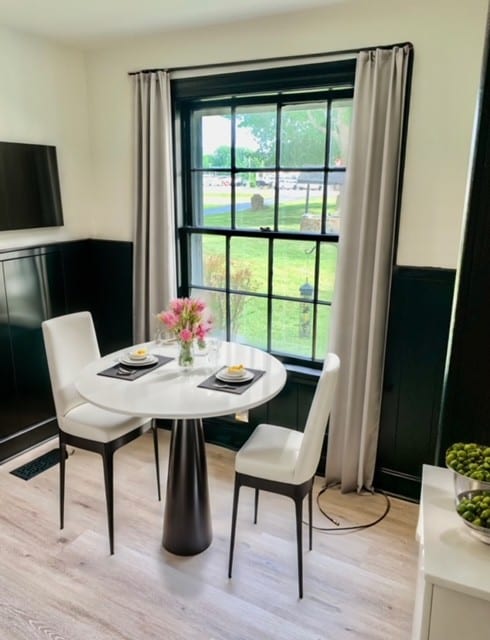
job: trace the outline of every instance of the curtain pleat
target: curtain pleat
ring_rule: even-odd
[[[340,484],[343,492],[372,487],[378,438],[386,336],[394,241],[398,182],[409,54],[409,46],[361,52],[358,58],[354,91],[353,114],[342,215],[336,285],[333,303],[329,350],[339,355],[341,364],[336,397],[330,420],[326,469],[326,484]]]
[[[169,76],[164,70],[151,73],[140,73],[133,76],[134,132],[134,187],[133,328],[135,343],[153,338],[155,314],[167,307],[170,300],[176,296],[176,239],[174,205],[171,102]]]

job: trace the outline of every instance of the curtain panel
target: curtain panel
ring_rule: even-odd
[[[169,73],[163,71],[138,73],[132,76],[133,89],[134,139],[134,223],[133,238],[134,246],[133,269],[133,337],[137,343],[153,338],[156,314],[168,305],[169,301],[176,296],[176,237],[174,207],[172,134],[172,122]]]
[[[337,277],[333,302],[329,351],[333,351],[340,357],[341,365],[336,398],[330,420],[326,468],[326,484],[340,484],[343,492],[371,488],[374,475],[378,437],[390,287],[392,270],[403,128],[404,124],[409,59],[412,47],[407,46],[361,52],[358,58],[354,91],[353,115],[339,245]]]

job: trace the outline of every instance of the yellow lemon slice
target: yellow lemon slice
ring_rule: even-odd
[[[137,360],[146,358],[148,355],[148,349],[146,348],[140,348],[135,350],[130,353],[130,358],[133,359],[137,359]]]
[[[239,364],[235,365],[231,365],[227,367],[227,373],[230,375],[239,376],[244,374],[245,372],[245,368],[243,364]]]

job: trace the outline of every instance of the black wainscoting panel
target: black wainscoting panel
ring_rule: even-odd
[[[131,242],[99,240],[89,240],[90,275],[89,276],[92,290],[91,307],[101,352],[105,354],[128,345],[132,344],[132,265],[133,255]]]
[[[55,414],[41,328],[41,323],[44,319],[63,314],[66,309],[61,254],[59,250],[54,249],[29,257],[25,256],[5,261],[4,265],[5,287],[8,305],[8,317],[11,336],[12,353],[15,376],[15,391],[17,411],[22,428],[50,419]]]
[[[63,261],[63,268],[65,281],[66,313],[72,313],[82,311],[90,310],[92,306],[93,289],[96,285],[97,281],[92,272],[92,267],[89,250],[90,252],[91,240],[83,240],[66,243],[60,245]]]
[[[14,372],[11,345],[11,333],[8,319],[8,315],[3,268],[3,264],[0,264],[0,378],[0,441],[18,430],[20,422],[17,410],[17,404],[15,395]]]
[[[232,416],[227,418],[205,419],[203,422],[205,442],[215,444],[236,451],[245,443],[254,430],[254,426],[247,422],[236,421]]]
[[[375,487],[416,500],[419,496],[422,464],[435,464],[436,449],[445,364],[454,284],[454,270],[396,267],[393,276],[380,426],[375,481]]]
[[[275,397],[267,403],[255,408],[250,411],[250,421],[254,426],[260,423],[270,423],[303,431],[320,372],[299,366],[287,365],[288,372],[287,381],[282,391]]]
[[[4,460],[38,443],[56,433],[55,414],[41,328],[41,323],[44,319],[82,310],[92,311],[102,354],[132,343],[132,243],[126,242],[95,240],[76,241],[0,252],[0,371],[2,383],[0,393],[0,460]]]

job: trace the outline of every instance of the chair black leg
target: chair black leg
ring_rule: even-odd
[[[313,488],[311,485],[308,495],[308,499],[309,521],[309,549],[311,552],[312,548],[312,533],[313,529],[312,524],[312,494]]]
[[[152,426],[154,450],[155,461],[156,473],[157,485],[158,501],[161,501],[161,491],[160,478],[159,455],[158,432],[155,420],[152,420]]]
[[[254,504],[254,524],[257,524],[258,507],[259,493],[259,489],[257,488],[255,489]]]
[[[231,578],[232,576],[232,569],[234,549],[237,514],[240,485],[236,475],[235,476],[234,491],[233,496],[232,519],[230,542],[229,558],[228,577]]]
[[[109,447],[105,446],[102,454],[103,460],[104,474],[106,498],[108,525],[110,549],[110,554],[114,555],[114,505],[113,482],[113,457],[114,451]]]
[[[60,459],[59,494],[60,523],[60,529],[62,530],[64,527],[64,510],[65,488],[65,478],[66,456],[66,444],[62,442],[60,437],[59,449],[60,455]]]
[[[303,498],[294,498],[295,502],[296,521],[297,543],[298,569],[298,578],[299,598],[301,599],[303,596],[303,579],[302,544],[302,514]]]

